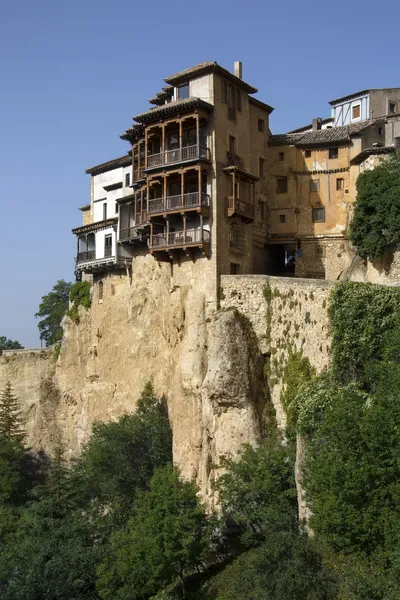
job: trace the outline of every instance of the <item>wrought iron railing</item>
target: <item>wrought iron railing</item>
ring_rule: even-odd
[[[108,257],[112,256],[112,247],[110,246],[106,246],[104,249],[104,257]]]
[[[163,198],[149,199],[149,213],[167,212],[182,209],[190,209],[205,206],[209,206],[210,202],[210,196],[205,193],[194,192],[181,195],[181,194]]]
[[[243,158],[233,153],[229,152],[227,152],[227,166],[236,166],[242,169],[244,169],[244,162]]]
[[[210,233],[207,229],[198,228],[183,231],[155,234],[151,236],[150,243],[150,248],[157,248],[192,245],[197,245],[210,242]]]
[[[210,151],[205,145],[195,145],[187,146],[171,150],[167,150],[163,152],[147,156],[147,168],[152,168],[163,164],[165,165],[202,158],[210,160]]]

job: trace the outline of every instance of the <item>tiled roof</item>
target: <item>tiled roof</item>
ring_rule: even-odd
[[[356,135],[371,125],[371,121],[363,121],[353,125],[308,131],[303,133],[291,133],[274,135],[269,138],[269,143],[271,146],[290,145],[295,145],[299,147],[310,146],[319,146],[332,145],[349,142],[352,136]]]
[[[254,105],[264,110],[269,114],[271,114],[274,109],[274,108],[267,104],[263,102],[256,98],[249,96],[249,103]]]
[[[299,133],[304,132],[312,128],[312,123],[309,123],[311,124],[295,129],[290,131],[289,133]],[[325,124],[333,122],[335,120],[331,117],[323,119],[321,121],[322,124]]]
[[[365,149],[361,152],[351,159],[350,164],[359,164],[364,161],[367,157],[371,156],[376,155],[388,154],[396,152],[395,146],[386,146],[382,147],[374,147]]]
[[[130,165],[132,160],[131,156],[128,154],[123,156],[109,161],[95,166],[90,168],[86,170],[86,174],[95,175],[112,170],[122,167]]]
[[[134,124],[133,126],[129,128],[122,134],[120,136],[121,139],[134,143],[139,138],[144,136],[144,130],[143,125],[139,124]]]
[[[162,88],[162,91],[157,93],[154,97],[149,100],[149,103],[154,104],[159,106],[164,104],[166,100],[172,98],[174,90],[173,86],[167,86]]]
[[[187,98],[165,104],[165,105],[159,107],[155,107],[146,112],[133,117],[135,121],[145,124],[162,118],[171,114],[175,114],[181,112],[186,112],[196,108],[200,108],[209,112],[213,111],[214,106],[199,98]]]
[[[366,95],[367,94],[373,90],[363,90],[358,92],[357,92],[329,101],[329,105],[334,105],[338,103],[358,97],[362,95]]]
[[[241,79],[226,69],[222,67],[216,62],[204,62],[184,70],[164,79],[164,81],[172,85],[178,85],[179,83],[183,83],[194,77],[209,73],[216,73],[230,80],[235,82],[235,84],[241,87],[250,93],[256,93],[258,90]]]

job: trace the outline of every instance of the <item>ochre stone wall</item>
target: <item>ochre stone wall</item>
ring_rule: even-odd
[[[329,333],[328,310],[329,295],[334,283],[321,280],[271,277],[262,275],[221,276],[221,306],[225,308],[235,307],[249,319],[257,336],[260,351],[270,363],[270,374],[268,385],[271,399],[275,407],[278,425],[283,428],[286,423],[286,417],[280,401],[283,373],[290,345],[300,349],[319,372],[328,367],[330,340]]]

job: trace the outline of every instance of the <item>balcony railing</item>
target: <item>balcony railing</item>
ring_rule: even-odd
[[[227,166],[235,166],[244,169],[244,160],[239,156],[230,152],[227,152]]]
[[[77,263],[89,261],[91,260],[95,260],[96,256],[94,255],[96,254],[95,250],[89,250],[91,251],[79,252],[77,255]]]
[[[139,169],[135,169],[133,172],[133,177],[132,182],[134,183],[144,178],[145,177],[144,166],[140,166],[142,167]]]
[[[194,209],[202,207],[208,207],[210,203],[210,198],[208,194],[196,192],[181,194],[163,198],[149,199],[149,214],[154,213],[166,212],[178,210],[190,209]]]
[[[254,220],[254,206],[252,203],[234,198],[235,197],[228,197],[227,202],[227,209],[228,217],[235,215],[235,214],[245,219]]]
[[[205,146],[196,144],[172,150],[167,150],[163,152],[147,156],[147,168],[152,168],[161,165],[166,165],[171,164],[203,158],[210,161],[210,154],[209,149]]]
[[[166,233],[155,234],[151,236],[150,244],[150,248],[166,248],[196,245],[200,245],[210,242],[210,231],[201,228],[196,229],[190,229],[190,230]]]

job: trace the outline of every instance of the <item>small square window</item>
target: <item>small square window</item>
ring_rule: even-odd
[[[325,222],[325,208],[313,208],[312,211],[312,221],[315,222]]]
[[[396,113],[396,103],[390,102],[389,103],[389,113],[392,114]]]
[[[259,175],[262,179],[264,177],[265,173],[265,163],[264,159],[260,157],[259,160]]]
[[[361,109],[360,104],[359,104],[352,107],[352,119],[355,119],[360,118],[361,113]]]
[[[184,99],[189,97],[189,84],[187,83],[185,84],[183,84],[178,87],[178,99]]]
[[[337,159],[338,157],[338,149],[337,147],[335,148],[329,148],[329,159]]]
[[[265,121],[262,119],[258,119],[258,131],[261,132],[265,132]]]
[[[305,158],[307,158],[311,157],[311,150],[305,150],[304,154]]]
[[[281,178],[277,178],[276,182],[277,186],[276,189],[277,193],[287,193],[288,189],[288,184],[287,177],[283,177]]]
[[[319,179],[311,179],[310,182],[310,192],[319,192],[320,188],[320,183]]]
[[[286,221],[286,215],[282,214],[280,214],[279,217],[279,222],[281,223],[285,223]]]
[[[339,191],[343,191],[344,189],[344,179],[342,178],[337,178],[336,181],[336,190]]]
[[[130,173],[126,173],[125,178],[125,187],[129,187],[130,185]]]
[[[278,161],[283,162],[284,160],[284,152],[279,152],[278,155]]]

